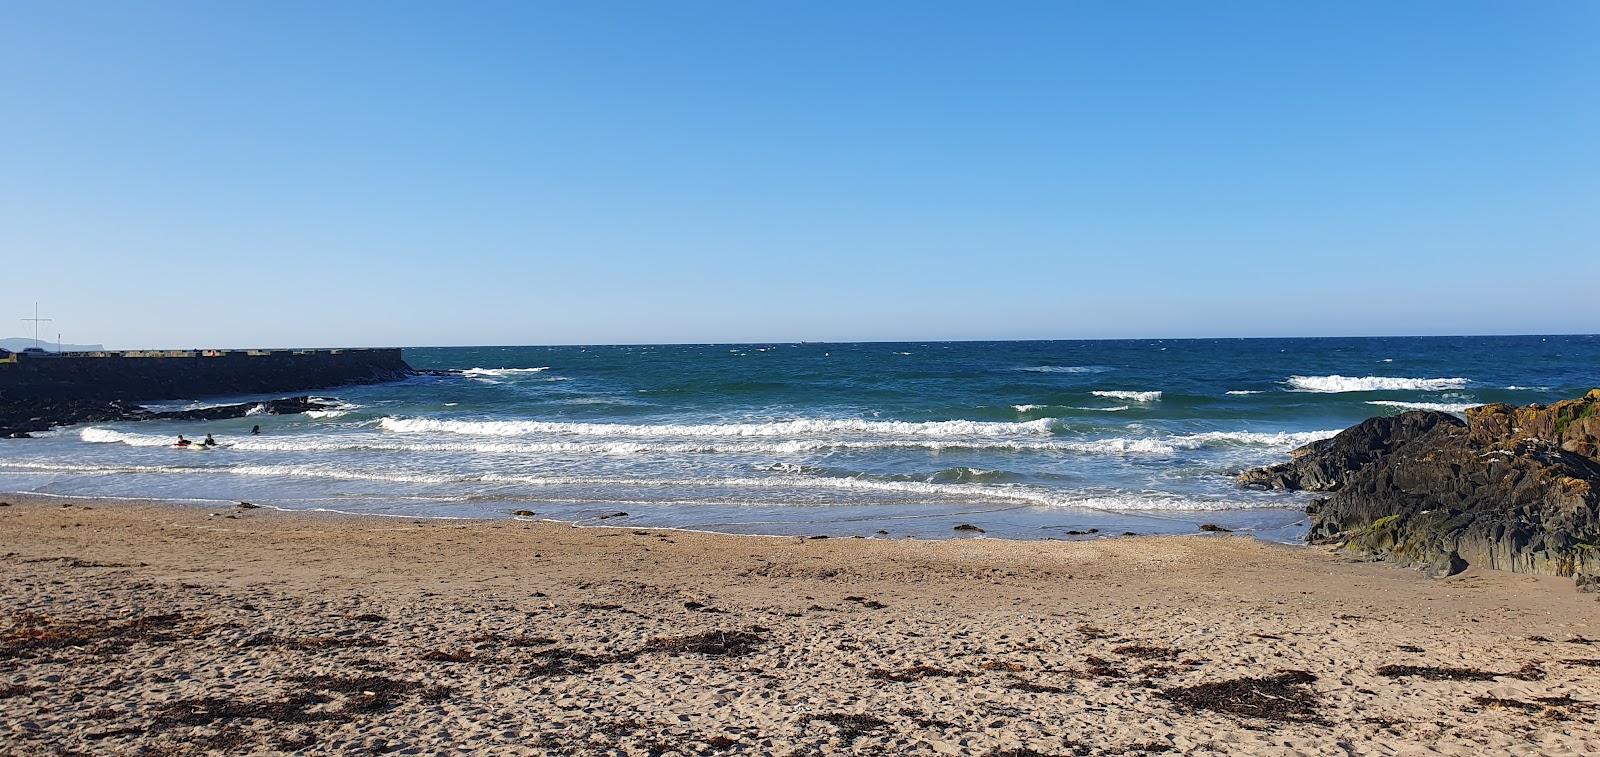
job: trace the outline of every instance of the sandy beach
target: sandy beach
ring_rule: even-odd
[[[1600,604],[1565,580],[1475,571],[1440,581],[1387,565],[1354,563],[1317,548],[1274,546],[1240,536],[1133,537],[1081,542],[764,538],[626,528],[577,528],[548,522],[421,520],[280,512],[273,509],[12,497],[1,507],[0,752],[17,755],[242,753],[751,754],[1592,754],[1600,751]]]

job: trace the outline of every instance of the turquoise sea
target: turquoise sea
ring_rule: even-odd
[[[32,440],[0,441],[0,489],[14,492],[232,502],[413,517],[509,517],[515,509],[583,525],[664,526],[755,534],[943,538],[976,534],[951,530],[964,522],[1008,538],[1090,538],[1135,533],[1191,533],[1208,522],[1278,540],[1297,540],[1304,529],[1301,496],[1239,490],[1231,477],[1242,469],[1285,459],[1289,450],[1374,415],[1419,408],[1457,412],[1473,404],[1550,402],[1600,386],[1600,336],[1382,338],[419,348],[404,353],[417,368],[461,369],[460,375],[419,376],[397,383],[326,390],[339,409],[305,416],[256,416],[231,421],[118,423],[64,428]],[[179,432],[193,438],[212,432],[223,446],[210,452],[175,449],[170,443]],[[252,399],[223,396],[153,404],[177,407]]]

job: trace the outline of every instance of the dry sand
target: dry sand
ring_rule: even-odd
[[[1077,542],[802,540],[566,526],[524,521],[423,521],[116,502],[12,498],[0,511],[0,753],[21,755],[214,753],[755,754],[1597,754],[1600,746],[1600,604],[1564,580],[1485,572],[1436,581],[1396,567],[1347,562],[1320,549],[1275,546],[1233,536],[1122,538]]]

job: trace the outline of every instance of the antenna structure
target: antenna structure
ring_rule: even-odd
[[[39,305],[36,301],[35,306],[34,318],[21,318],[20,320],[26,322],[32,321],[34,328],[34,337],[35,347],[42,349],[42,343],[39,337],[39,324],[42,322],[49,322],[54,319],[48,318],[41,318],[39,315]]]

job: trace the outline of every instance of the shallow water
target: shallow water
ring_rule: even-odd
[[[284,507],[410,516],[495,517],[525,508],[548,518],[585,523],[666,526],[744,533],[949,537],[960,522],[1009,538],[1087,538],[1124,533],[1193,533],[1205,521],[1279,540],[1295,540],[1304,531],[1303,496],[1242,491],[1231,482],[1238,470],[1284,459],[1289,450],[1371,416],[1416,408],[1456,411],[1482,402],[1546,402],[1577,395],[1600,382],[1600,336],[1198,340],[443,348],[407,349],[405,358],[418,368],[465,368],[465,374],[324,392],[342,403],[337,411],[301,416],[256,416],[229,421],[98,424],[0,444],[0,489],[41,493],[256,501]],[[216,434],[220,450],[179,450],[169,444],[178,435]]]

